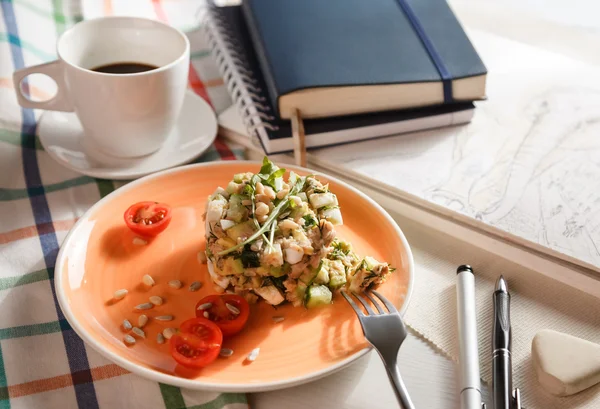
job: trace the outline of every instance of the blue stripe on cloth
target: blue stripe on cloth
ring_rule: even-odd
[[[22,157],[26,186],[33,191],[42,186],[40,171],[35,146],[36,123],[33,110],[29,109],[21,109],[22,119],[21,137]],[[92,380],[87,355],[83,341],[77,336],[73,330],[65,327],[62,334],[71,373],[80,372],[87,372]],[[75,393],[79,409],[95,409],[99,407],[94,386],[91,381],[90,383],[74,384]],[[45,194],[29,197],[36,225],[52,222],[51,214]],[[44,256],[46,267],[54,267],[59,247],[57,236],[53,232],[39,237]],[[20,38],[12,2],[4,0],[0,2],[4,20],[8,33],[18,40]],[[11,42],[11,53],[15,69],[20,69],[24,67],[24,62],[22,50],[18,41]],[[55,306],[59,320],[64,320],[64,316],[58,304],[52,278],[51,276],[51,287],[53,294]],[[28,86],[24,83],[24,92],[29,93]]]
[[[452,78],[440,55],[429,37],[425,31],[418,18],[406,0],[397,0],[397,1],[418,36],[423,44],[432,61],[441,77],[443,85],[444,102],[448,103],[453,102],[452,87]]]

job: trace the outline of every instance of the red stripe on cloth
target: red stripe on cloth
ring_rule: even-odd
[[[88,371],[81,371],[76,373],[57,376],[9,386],[7,387],[9,395],[11,399],[34,394],[40,393],[72,386],[80,384],[103,380],[131,373],[130,372],[114,364],[110,364],[96,368],[92,368]],[[91,371],[91,377],[88,375]]]
[[[44,101],[52,98],[54,96],[41,89],[36,87],[29,84],[29,96],[36,100]],[[0,78],[0,88],[6,88],[11,90],[15,89],[14,88],[13,82],[11,78]]]
[[[224,141],[223,142],[219,136],[215,139],[214,146],[220,156],[222,160],[236,160],[236,158],[234,154]]]
[[[114,13],[113,12],[112,0],[104,0],[104,15],[106,16],[110,16]]]
[[[75,224],[78,219],[76,219],[42,223],[38,225],[30,226],[10,231],[4,233],[0,233],[0,244],[6,244],[10,242],[41,235],[50,234],[56,231],[67,231]]]
[[[160,0],[152,0],[153,7],[156,15],[159,20],[166,23],[167,22],[167,18],[166,14],[163,9]]]
[[[197,95],[204,99],[208,103],[210,104],[213,109],[215,109],[211,101],[204,83],[202,81],[196,71],[191,62],[190,62],[188,79],[191,87]]]
[[[117,365],[113,364],[109,364],[100,367],[92,368],[91,371],[92,377],[95,382],[98,381],[115,377],[131,373],[129,371]]]
[[[219,78],[210,79],[205,81],[203,81],[205,87],[207,88],[221,86],[225,85],[223,79],[219,77]]]

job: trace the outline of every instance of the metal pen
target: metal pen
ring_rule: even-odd
[[[512,381],[512,361],[511,357],[512,339],[512,334],[510,320],[510,295],[506,281],[501,275],[496,282],[496,288],[493,295],[494,318],[492,340],[492,400],[494,409],[513,409],[520,408],[520,396],[518,388],[515,390],[513,396]]]
[[[461,409],[481,409],[482,405],[482,399],[480,385],[480,378],[478,344],[476,320],[475,293],[475,279],[473,271],[471,267],[467,265],[461,265],[457,270],[457,303],[459,338],[460,388],[460,405]]]

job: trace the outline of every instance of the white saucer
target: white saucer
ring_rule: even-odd
[[[55,160],[64,166],[72,170],[95,178],[127,180],[141,177],[162,170],[190,162],[207,150],[216,138],[218,126],[216,117],[212,109],[207,102],[189,90],[187,90],[182,110],[178,122],[167,140],[159,150],[149,155],[140,158],[126,159],[112,157],[104,154],[83,143],[83,130],[79,121],[74,113],[47,111],[41,116],[38,127],[39,139],[46,152]]]

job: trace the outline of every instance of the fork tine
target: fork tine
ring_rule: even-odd
[[[369,315],[377,315],[370,306],[368,302],[358,294],[357,293],[353,293],[353,294],[361,303],[365,308],[367,311]]]
[[[386,312],[380,305],[373,297],[370,293],[371,292],[365,292],[365,294],[369,299],[375,307],[376,307],[380,314],[386,314]]]
[[[351,297],[347,295],[345,291],[342,291],[341,293],[351,306],[354,310],[356,314],[360,317],[364,317],[365,315],[358,305],[353,301]]]
[[[371,292],[376,295],[379,299],[380,300],[385,304],[387,308],[390,313],[394,313],[398,312],[397,310],[392,303],[387,300],[386,298],[376,291],[374,290],[371,291]]]

